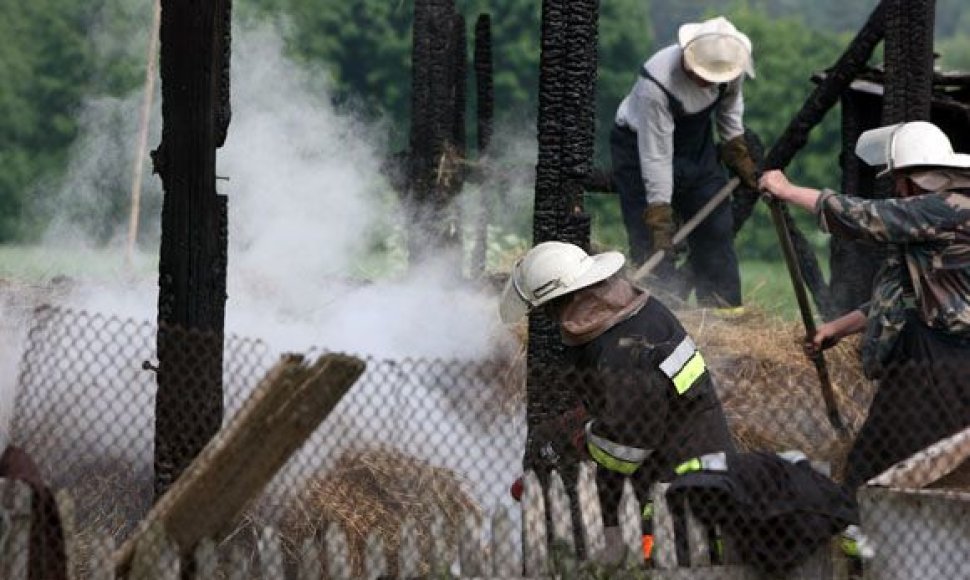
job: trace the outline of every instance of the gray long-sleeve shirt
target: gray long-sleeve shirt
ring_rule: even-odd
[[[647,194],[647,204],[670,203],[673,192],[673,139],[675,120],[666,95],[657,84],[641,76],[619,106],[615,118],[616,124],[629,128],[637,133],[637,138],[642,177]],[[655,53],[644,65],[645,69],[674,96],[681,101],[686,113],[696,113],[709,107],[718,98],[719,88],[716,84],[701,88],[687,75],[682,66],[682,49],[677,45],[671,45]],[[744,74],[728,84],[716,113],[716,127],[721,140],[725,141],[743,134],[743,115],[744,107],[742,89]]]

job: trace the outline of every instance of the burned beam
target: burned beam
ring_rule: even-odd
[[[229,123],[219,103],[228,100],[228,87],[223,81],[230,0],[199,3],[186,0],[162,0],[161,36],[162,142],[152,154],[155,171],[160,174],[164,188],[159,273],[158,323],[157,345],[158,355],[154,461],[156,498],[171,485],[221,426],[223,411],[222,373],[227,261],[227,197],[216,193],[215,167],[216,149]]]
[[[554,240],[570,242],[589,249],[590,220],[583,207],[583,197],[592,169],[598,4],[595,0],[570,1],[562,0],[543,0],[542,7],[539,100],[537,125],[539,145],[536,173],[533,236],[534,243]],[[530,427],[573,404],[575,395],[565,386],[543,379],[541,372],[558,362],[562,354],[562,347],[556,326],[540,316],[529,320],[527,395],[527,420]],[[532,444],[527,446],[524,462],[527,468],[537,466]]]
[[[491,18],[489,14],[480,14],[476,22],[475,29],[474,60],[473,66],[475,71],[476,87],[477,154],[480,161],[487,157],[493,131],[494,101],[493,72],[491,30]],[[479,210],[475,231],[476,241],[472,256],[471,271],[481,276],[485,273],[487,265],[487,230],[491,217],[491,204],[493,197],[483,187],[480,193]]]
[[[865,66],[875,47],[884,38],[885,26],[886,1],[882,1],[876,8],[823,81],[816,87],[788,125],[780,138],[766,155],[764,167],[768,169],[784,169],[806,143],[810,132],[837,102],[858,74]],[[833,314],[828,288],[811,245],[797,228],[787,209],[783,205],[781,214],[792,236],[794,248],[806,283],[811,291],[816,305],[821,313],[828,319]],[[742,223],[735,226],[740,229]]]

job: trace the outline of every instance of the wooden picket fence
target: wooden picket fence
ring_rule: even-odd
[[[619,538],[615,538],[604,529],[592,464],[581,465],[576,491],[584,561],[578,561],[570,502],[561,478],[554,472],[545,491],[534,473],[527,474],[522,502],[522,527],[517,531],[506,508],[498,508],[491,517],[487,546],[479,519],[471,515],[465,520],[456,549],[446,544],[442,517],[431,524],[431,554],[422,554],[418,544],[417,524],[412,520],[402,522],[397,562],[390,562],[382,541],[376,533],[369,536],[364,554],[362,577],[374,579],[391,575],[399,577],[535,578],[546,577],[581,578],[613,578],[765,580],[755,569],[731,562],[733,555],[729,541],[721,548],[726,564],[711,565],[707,532],[687,509],[687,527],[690,567],[677,566],[673,519],[664,496],[667,485],[657,485],[653,493],[654,544],[651,567],[643,567],[641,510],[628,481],[619,508]],[[189,578],[240,580],[295,578],[302,580],[361,578],[352,568],[348,541],[339,525],[327,529],[322,543],[305,540],[297,558],[285,555],[279,534],[272,528],[263,528],[257,543],[258,558],[233,547],[220,557],[221,547],[211,540],[203,540],[190,552],[180,551],[159,528],[143,530],[127,577],[131,580],[179,580],[187,576],[180,570],[188,560],[194,562]],[[27,550],[30,520],[30,491],[24,484],[0,479],[0,579],[27,580]],[[60,493],[57,499],[65,529],[71,579],[109,580],[116,578],[116,547],[110,538],[87,543],[82,556],[75,540],[73,506],[68,494]],[[786,577],[790,580],[827,580],[847,577],[832,549],[823,549]],[[521,534],[521,552],[515,540]]]

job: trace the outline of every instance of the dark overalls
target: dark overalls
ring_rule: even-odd
[[[658,86],[666,95],[675,121],[674,142],[672,207],[682,220],[688,220],[727,183],[727,179],[718,159],[713,139],[712,116],[723,97],[725,85],[720,85],[719,96],[711,106],[696,113],[686,113],[681,102],[645,70],[641,69],[640,75]],[[688,236],[688,264],[699,305],[709,306],[741,306],[741,291],[738,261],[733,244],[733,222],[730,203],[724,202]],[[620,196],[621,207],[630,247],[630,256],[635,264],[642,264],[651,254],[651,235],[642,218],[646,205],[646,192],[642,177],[636,133],[628,128],[615,125],[610,135],[614,184]],[[669,263],[667,268],[658,271],[658,277],[663,278],[675,275]]]

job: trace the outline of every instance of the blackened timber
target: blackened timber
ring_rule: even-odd
[[[493,129],[494,103],[493,72],[491,37],[491,19],[489,14],[480,14],[476,22],[473,64],[476,82],[476,116],[477,128],[476,135],[477,155],[480,162],[486,158],[491,140]],[[484,275],[487,265],[487,237],[488,225],[491,219],[491,205],[493,197],[486,188],[482,187],[480,191],[478,220],[475,229],[476,239],[472,255],[471,271],[478,275]]]
[[[216,23],[215,38],[219,45],[212,51],[216,59],[213,63],[213,70],[218,70],[220,74],[214,78],[218,83],[215,116],[215,141],[216,147],[222,147],[227,137],[232,112],[230,95],[231,79],[231,28],[232,0],[223,0],[225,7],[222,16]]]
[[[766,156],[765,164],[767,168],[784,168],[805,145],[810,131],[823,119],[826,114],[839,100],[842,94],[850,85],[857,75],[865,66],[877,44],[883,39],[885,31],[885,0],[883,0],[875,9],[823,81],[819,83],[787,126],[784,132]]]
[[[562,194],[563,133],[561,123],[563,113],[566,23],[565,18],[566,0],[543,0],[541,10],[540,51],[537,128],[538,141],[533,226],[533,240],[534,244],[559,239],[562,216],[566,214],[566,198]],[[529,318],[529,335],[527,347],[527,414],[528,436],[523,465],[527,469],[539,467],[539,459],[531,439],[533,426],[563,410],[561,386],[541,379],[543,370],[558,365],[564,353],[556,325],[548,317],[533,316]]]
[[[933,61],[933,40],[935,2],[931,0],[882,0],[886,7],[885,68],[881,126],[914,120],[929,120],[932,103]],[[877,192],[879,196],[886,198],[896,196],[891,178],[887,176],[880,180]]]
[[[885,35],[885,1],[882,1],[875,9],[826,77],[813,91],[788,125],[782,135],[766,156],[764,167],[768,169],[783,169],[806,144],[809,133],[824,117],[827,112],[834,106],[869,59],[875,47]],[[781,213],[793,238],[793,243],[805,282],[811,291],[816,305],[826,319],[833,314],[826,283],[811,245],[796,226],[786,206],[781,206]]]
[[[456,83],[465,81],[457,79],[455,50],[460,51],[464,62],[464,26],[459,36],[456,29],[456,13],[453,0],[416,0],[414,8],[412,63],[412,100],[408,189],[404,199],[409,220],[408,229],[409,258],[413,264],[432,251],[439,253],[446,250],[460,260],[457,245],[460,239],[456,218],[450,210],[454,193],[460,188],[462,160],[459,155],[455,138],[459,131],[456,127]],[[463,61],[461,75],[466,71]]]
[[[874,276],[882,260],[883,250],[869,243],[833,236],[830,241],[830,268],[831,272],[830,293],[833,317],[838,317],[849,312],[869,300]],[[842,173],[841,192],[846,195],[869,198],[873,197],[875,172],[855,155],[855,146],[861,133],[880,124],[879,99],[871,95],[849,90],[842,95],[842,147],[840,158]]]
[[[552,240],[567,241],[589,249],[590,220],[583,207],[583,195],[592,170],[598,3],[592,0],[577,1],[543,0],[542,7],[538,131],[539,148],[536,174],[533,242],[538,243]],[[543,317],[532,317],[529,322],[527,397],[527,420],[530,427],[575,403],[575,392],[560,381],[543,380],[542,371],[561,364],[562,348],[557,326]],[[525,456],[526,467],[535,467],[534,447],[529,443]]]
[[[221,426],[223,413],[222,354],[224,332],[227,223],[225,197],[215,193],[215,164],[218,129],[216,115],[224,52],[222,30],[228,8],[227,0],[200,3],[187,0],[162,0],[161,36],[162,141],[152,155],[156,172],[160,173],[164,190],[159,271],[158,328],[157,342],[158,358],[154,458],[156,498],[169,487]]]

